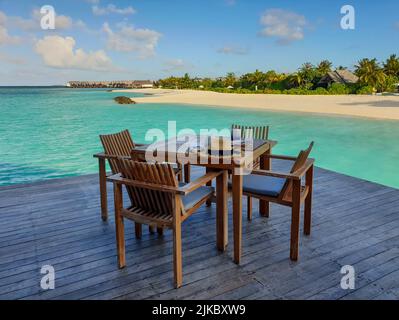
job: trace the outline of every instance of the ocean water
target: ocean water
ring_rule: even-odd
[[[23,183],[93,173],[97,173],[97,160],[92,157],[94,153],[103,151],[97,135],[115,132],[126,128],[130,130],[136,142],[144,142],[145,132],[151,128],[159,128],[166,131],[168,120],[176,120],[178,129],[191,128],[197,131],[202,128],[229,128],[232,123],[271,126],[270,137],[280,142],[273,152],[292,155],[296,155],[299,150],[308,146],[309,142],[315,140],[315,145],[312,157],[316,157],[316,165],[320,167],[394,187],[399,188],[399,121],[392,121],[295,113],[287,113],[230,108],[216,108],[209,106],[143,104],[139,105],[116,105],[112,98],[120,94],[94,89],[38,88],[0,88],[0,185]]]

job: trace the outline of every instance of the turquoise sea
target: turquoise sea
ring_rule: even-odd
[[[176,120],[178,129],[192,128],[198,131],[202,128],[228,128],[233,123],[271,126],[271,138],[280,141],[274,152],[295,155],[299,149],[307,146],[312,139],[316,143],[312,156],[316,158],[317,166],[394,187],[399,188],[399,121],[391,121],[295,113],[284,113],[242,109],[214,108],[210,106],[174,105],[117,105],[111,99],[118,94],[96,89],[38,88],[0,88],[0,185],[6,185],[79,175],[97,172],[97,162],[91,155],[102,150],[98,136],[102,133],[109,133],[128,128],[137,142],[143,142],[146,131],[151,128],[167,129],[167,120]]]

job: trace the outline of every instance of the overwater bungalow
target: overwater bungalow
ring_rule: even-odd
[[[67,82],[66,87],[73,88],[131,88],[136,89],[151,88],[155,87],[153,81],[147,80],[129,80],[127,81],[71,81]]]

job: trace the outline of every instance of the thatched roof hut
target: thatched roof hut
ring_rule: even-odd
[[[348,70],[344,69],[340,70],[337,70],[329,72],[319,81],[319,85],[322,86],[326,86],[326,87],[332,84],[332,83],[349,84],[354,84],[358,82],[359,78],[354,74]]]

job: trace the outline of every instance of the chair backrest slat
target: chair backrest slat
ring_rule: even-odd
[[[117,156],[121,156],[130,157],[131,150],[135,147],[135,145],[128,130],[125,130],[118,133],[105,135],[100,135],[100,139],[104,148],[105,155]],[[118,166],[117,161],[113,159],[109,159],[109,163],[113,174],[119,173],[120,169]]]
[[[301,150],[298,155],[298,156],[291,169],[290,173],[293,173],[298,170],[305,165],[306,162],[312,150],[314,143],[315,142],[311,142],[309,146],[306,150]],[[287,180],[284,186],[280,195],[281,198],[283,199],[292,192],[292,186],[293,188],[292,180],[288,179]]]
[[[127,159],[120,158],[116,160],[121,171],[122,177],[132,180],[160,185],[178,187],[178,183],[176,179],[172,165],[165,163],[164,164],[139,162]],[[151,212],[173,216],[172,194],[156,190],[152,190],[147,188],[135,187],[126,185],[127,190],[132,204],[132,206]]]
[[[269,132],[269,126],[244,126],[236,124],[232,124],[232,130],[241,130],[241,137],[244,138],[250,138],[264,140],[268,140]]]
[[[269,126],[244,126],[236,124],[233,124],[231,128],[232,132],[234,131],[232,130],[240,130],[241,134],[241,139],[251,139],[268,140],[269,136]],[[253,168],[259,168],[260,164],[260,159],[258,158],[253,160]]]

